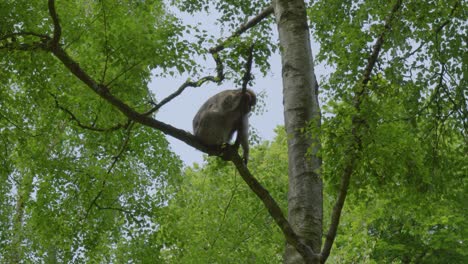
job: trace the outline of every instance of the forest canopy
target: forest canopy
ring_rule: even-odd
[[[289,226],[278,224],[282,221],[245,182],[245,174],[236,163],[232,164],[215,157],[207,157],[204,163],[186,167],[169,146],[167,135],[172,136],[208,154],[214,154],[189,133],[158,120],[158,111],[186,89],[227,81],[240,85],[245,83],[246,59],[249,49],[259,75],[268,76],[271,57],[284,50],[276,37],[273,9],[269,1],[181,1],[137,0],[113,1],[102,0],[52,1],[0,0],[0,263],[283,263],[285,241],[297,243],[297,237],[287,233]],[[323,183],[323,233],[319,242],[332,249],[328,261],[332,263],[465,263],[468,259],[467,185],[468,165],[468,95],[467,2],[458,0],[414,1],[366,1],[316,0],[305,4],[312,42],[320,44],[320,50],[313,50],[317,64],[327,65],[331,73],[319,73],[316,87],[320,99],[321,119],[302,129],[301,134],[317,138],[309,154],[320,159],[319,175]],[[280,125],[273,140],[254,143],[248,169],[268,191],[279,210],[288,211],[288,144],[292,136]],[[181,77],[180,84],[169,97],[159,101],[148,87],[149,82],[166,76]],[[218,39],[216,34],[185,23],[181,16],[217,16],[219,32],[229,32],[228,37]],[[347,199],[336,214],[340,198]]]

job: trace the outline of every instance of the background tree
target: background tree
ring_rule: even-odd
[[[332,65],[335,69],[322,84],[326,104],[323,132],[323,172],[327,187],[339,188],[340,195],[336,205],[343,202],[347,192],[351,193],[347,214],[353,214],[342,219],[343,233],[338,236],[336,261],[353,262],[364,262],[441,263],[445,262],[462,263],[466,261],[465,246],[462,231],[467,224],[458,221],[466,217],[461,202],[466,193],[467,153],[467,123],[466,64],[463,59],[466,53],[466,39],[463,33],[466,29],[466,4],[461,1],[392,1],[377,1],[357,3],[338,1],[315,1],[309,10],[314,36],[321,42],[321,51],[317,56],[318,60]],[[349,243],[351,233],[358,244]],[[342,175],[341,186],[337,187],[338,175]],[[437,243],[439,239],[446,241],[446,247]],[[444,203],[447,196],[451,197],[450,202]]]
[[[176,195],[166,209],[162,223],[164,232],[168,232],[167,236],[176,238],[165,253],[167,263],[209,263],[222,260],[227,263],[281,263],[284,250],[283,238],[280,230],[271,218],[263,205],[255,196],[244,183],[235,168],[217,159],[209,159],[207,164],[202,167],[187,168]],[[276,199],[281,202],[281,207],[286,209],[287,183],[287,162],[286,137],[283,129],[278,129],[279,134],[274,142],[264,142],[253,149],[250,163],[253,173],[260,175],[259,179]]]

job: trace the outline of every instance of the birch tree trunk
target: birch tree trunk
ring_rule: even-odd
[[[322,181],[320,175],[321,161],[316,155],[320,147],[319,137],[318,133],[306,133],[311,126],[313,131],[318,131],[320,126],[320,110],[317,97],[318,87],[314,72],[314,66],[310,42],[305,5],[303,0],[274,0],[275,15],[279,33],[282,61],[283,97],[285,126],[288,138],[289,176],[288,209],[288,219],[297,234],[316,254],[320,254],[322,234]],[[303,259],[292,246],[287,244],[285,254],[285,263],[289,264],[296,263],[304,263]]]

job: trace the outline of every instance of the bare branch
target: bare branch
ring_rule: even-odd
[[[366,90],[366,87],[371,78],[371,74],[377,60],[384,41],[384,37],[387,32],[391,30],[391,23],[395,15],[401,6],[401,0],[396,0],[396,1],[388,17],[386,18],[384,30],[376,41],[372,53],[369,58],[367,65],[364,70],[361,84],[357,84],[358,89],[354,96],[354,106],[358,112],[352,119],[352,132],[354,140],[350,147],[349,153],[349,157],[341,178],[340,188],[337,200],[332,211],[331,222],[321,254],[321,263],[325,263],[329,255],[335,239],[342,211],[348,190],[351,176],[353,174],[357,158],[356,151],[359,147],[361,143],[361,136],[359,132],[360,128],[362,125],[363,121],[359,116],[361,102]]]
[[[191,87],[199,87],[205,83],[209,81],[219,83],[223,81],[225,77],[224,76],[223,65],[221,60],[218,54],[212,54],[213,58],[216,63],[216,68],[217,76],[206,76],[196,81],[192,81],[188,80],[184,83],[173,93],[167,97],[163,99],[160,103],[156,104],[153,108],[143,115],[149,115],[157,111],[163,106],[168,103],[182,93],[186,88]]]
[[[252,44],[249,48],[248,53],[248,57],[245,64],[245,72],[242,80],[243,80],[242,87],[242,91],[244,94],[246,90],[249,82],[251,81],[252,77],[251,73],[253,58],[254,44]]]
[[[270,6],[266,8],[253,18],[246,23],[240,26],[233,34],[216,46],[210,49],[210,53],[216,53],[224,49],[226,44],[230,42],[233,39],[239,36],[245,32],[249,29],[255,26],[260,22],[271,14],[273,13],[273,5],[270,5]]]

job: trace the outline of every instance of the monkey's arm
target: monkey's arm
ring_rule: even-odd
[[[249,153],[249,143],[248,141],[249,137],[249,133],[248,131],[249,127],[248,114],[247,114],[242,117],[242,118],[239,129],[238,128],[237,136],[235,144],[236,146],[241,145],[243,149],[243,155],[244,163],[246,164],[248,163]]]

